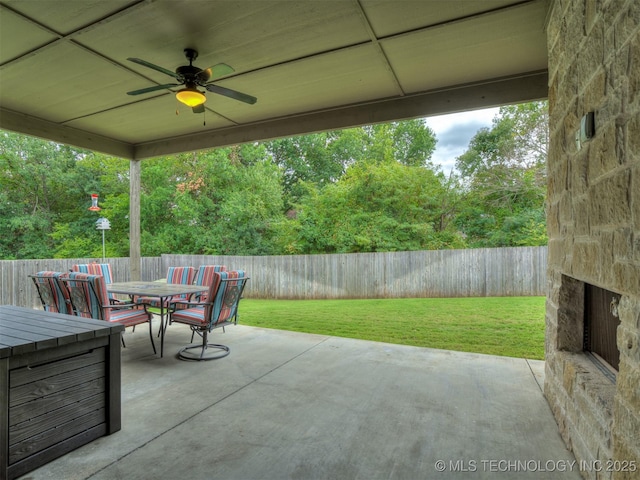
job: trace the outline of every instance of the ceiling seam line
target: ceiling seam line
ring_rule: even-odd
[[[467,22],[468,21],[505,12],[539,2],[542,0],[523,0],[523,1],[500,7],[448,20],[425,26],[415,28],[379,37],[378,41],[392,40],[398,38],[428,31],[434,29],[445,27],[459,23]]]
[[[531,4],[541,1],[539,0],[524,0],[518,3],[450,20],[427,26],[407,30],[380,37],[376,37],[376,42],[380,42],[430,30],[431,29],[440,28],[449,25],[499,13]],[[343,51],[375,43],[371,38],[368,40],[354,43],[290,59],[276,63],[229,75],[224,80],[239,77],[272,68],[288,65],[329,54]]]
[[[140,103],[153,100],[162,97],[166,96],[173,92],[162,93],[162,94],[132,102],[93,112],[88,114],[82,115],[57,122],[58,125],[69,126],[68,124],[77,120],[80,120],[112,111],[129,106],[136,103]],[[242,124],[220,113],[213,109],[205,107],[209,112],[237,126],[243,125]]]
[[[154,0],[139,0],[136,4],[131,4],[90,23],[65,34],[56,31],[32,18],[25,15],[3,3],[0,6],[9,10],[21,18],[39,28],[56,37],[58,37],[33,49],[28,52],[19,55],[1,64],[0,68],[20,61],[35,54],[41,50],[64,41],[72,42],[76,45],[83,45],[75,40],[74,42],[74,37],[91,30],[97,26],[126,14],[132,10],[139,8],[144,4],[150,3]]]
[[[386,68],[392,78],[398,92],[400,96],[404,96],[406,93],[402,87],[397,75],[392,66],[387,56],[374,31],[370,21],[361,3],[361,0],[353,0],[359,13],[361,19],[374,47],[378,53],[378,56],[382,58]]]

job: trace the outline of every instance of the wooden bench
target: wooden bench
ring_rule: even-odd
[[[120,386],[120,338],[123,326],[102,321],[12,306],[0,306],[0,413],[3,419],[0,432],[0,479],[14,479],[97,438],[119,431],[121,427]]]

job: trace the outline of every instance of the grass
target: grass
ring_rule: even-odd
[[[240,323],[253,326],[425,347],[533,359],[544,359],[545,297],[491,297],[487,298],[453,298],[346,300],[268,300],[244,299],[240,306]]]

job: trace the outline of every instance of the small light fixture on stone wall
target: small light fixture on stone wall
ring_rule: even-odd
[[[576,146],[577,150],[580,150],[583,144],[590,140],[595,134],[595,112],[589,112],[581,118],[580,127],[579,131],[576,133],[575,138]]]

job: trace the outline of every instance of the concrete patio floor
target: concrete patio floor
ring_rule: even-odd
[[[447,351],[256,328],[239,325],[212,334],[211,340],[230,346],[231,355],[212,362],[185,362],[174,356],[179,348],[190,341],[190,331],[182,325],[172,325],[167,332],[164,359],[153,354],[146,329],[124,333],[127,346],[122,353],[122,430],[88,444],[22,477],[35,480],[114,479],[261,479],[523,479],[580,479],[578,464],[563,443],[541,389],[544,373],[544,362]]]

